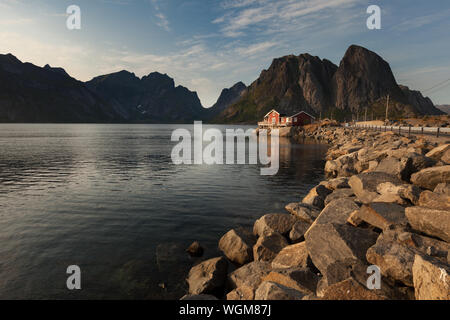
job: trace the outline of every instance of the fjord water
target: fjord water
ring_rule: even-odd
[[[0,124],[0,299],[117,299],[178,299],[186,290],[184,279],[189,269],[197,260],[188,256],[184,251],[192,241],[198,240],[206,249],[203,259],[218,255],[217,243],[221,236],[231,228],[241,226],[250,227],[257,218],[266,213],[283,212],[287,203],[300,200],[311,187],[323,179],[323,169],[326,146],[314,143],[293,144],[281,138],[279,173],[273,176],[260,176],[260,165],[174,165],[171,160],[171,151],[176,142],[170,142],[171,132],[180,125],[22,124]],[[81,269],[81,290],[69,291],[66,286],[66,270],[69,265],[78,265]],[[214,126],[224,131],[226,126]]]

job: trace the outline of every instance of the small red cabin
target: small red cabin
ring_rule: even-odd
[[[316,118],[309,114],[304,111],[302,111],[298,113],[293,115],[290,117],[292,120],[292,126],[302,126],[304,125],[313,123],[315,119]]]
[[[261,127],[274,127],[281,126],[279,127],[294,126],[301,126],[307,124],[313,123],[316,118],[309,114],[304,111],[299,112],[292,116],[286,116],[285,114],[281,114],[274,109],[273,109],[264,116],[264,121],[257,124]]]

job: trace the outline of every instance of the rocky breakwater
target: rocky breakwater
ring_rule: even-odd
[[[434,144],[422,138],[400,136],[392,132],[377,132],[338,127],[321,127],[303,134],[330,143],[325,170],[327,180],[316,186],[299,202],[287,204],[285,213],[266,214],[255,222],[252,230],[237,228],[229,231],[219,240],[219,247],[224,256],[205,261],[193,267],[188,275],[189,293],[184,299],[272,300],[343,299],[450,299],[450,144]],[[368,280],[375,268],[380,271],[379,281]]]

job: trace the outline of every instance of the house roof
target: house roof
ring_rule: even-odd
[[[303,113],[314,119],[315,119],[315,117],[304,111],[301,111],[291,116],[292,117],[296,116],[302,113]]]
[[[275,112],[280,115],[279,112],[278,112],[274,109],[273,109],[267,113],[264,117],[268,116],[270,113]]]

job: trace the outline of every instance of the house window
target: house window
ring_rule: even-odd
[[[272,123],[275,124],[276,120],[276,118],[274,116],[272,119]]]
[[[297,117],[294,117],[294,122],[298,121],[297,120]]]

